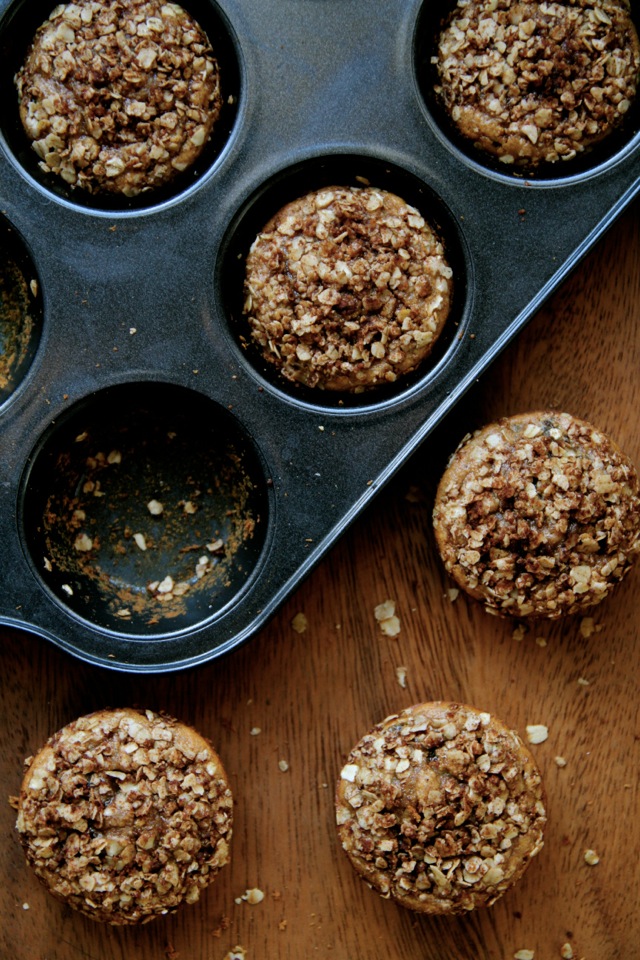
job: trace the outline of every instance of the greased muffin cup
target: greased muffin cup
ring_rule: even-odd
[[[504,418],[467,436],[451,458],[438,487],[433,514],[436,541],[445,566],[457,584],[484,605],[487,611],[505,616],[553,619],[581,612],[603,601],[630,570],[640,553],[640,487],[635,466],[608,436],[593,425],[566,413],[539,411]]]
[[[18,804],[17,828],[28,862],[46,888],[57,898],[92,919],[116,925],[144,923],[195,901],[228,861],[233,819],[233,801],[225,771],[212,745],[196,730],[170,717],[130,708],[102,710],[71,722],[54,734],[34,757],[28,758]]]
[[[385,6],[366,0],[356,24],[348,5],[305,4],[304,16],[288,18],[276,0],[195,0],[183,9],[205,32],[218,68],[220,112],[194,163],[157,187],[147,179],[110,191],[106,166],[91,191],[45,169],[22,124],[16,81],[38,28],[54,11],[46,0],[0,0],[0,217],[19,275],[19,310],[0,315],[2,343],[10,370],[0,398],[0,543],[0,621],[35,633],[93,664],[141,672],[180,669],[223,655],[258,631],[412,452],[421,443],[639,190],[640,152],[637,100],[618,127],[594,148],[531,178],[465,145],[435,94],[437,40],[452,4],[397,0]],[[389,269],[373,270],[373,289],[356,290],[349,274],[367,265],[353,236],[349,258],[336,254],[332,280],[292,303],[286,283],[280,291],[299,338],[279,345],[268,320],[275,364],[252,337],[245,282],[250,251],[269,223],[291,204],[333,191],[345,196],[396,197],[422,237],[436,237],[435,257],[413,255],[391,209],[386,249],[375,247],[371,262],[387,256]],[[305,329],[319,302],[334,323],[354,323],[354,298],[364,293],[370,331],[322,346],[323,329]],[[433,281],[433,314],[419,326],[420,296],[403,303],[404,261]],[[351,368],[324,383],[306,370],[307,353],[331,359],[341,349],[352,351]],[[120,40],[140,54],[149,47],[155,15],[145,20],[145,4],[127,0],[144,18]],[[123,113],[142,136],[154,126],[143,97],[124,97]],[[279,369],[292,343],[301,379],[291,379]],[[62,94],[47,105],[62,139]],[[17,319],[8,339],[3,324],[8,315]],[[281,267],[285,241],[272,251]],[[61,25],[70,45],[73,22]]]
[[[414,705],[374,726],[352,749],[341,771],[336,794],[336,818],[340,842],[356,872],[381,895],[421,914],[459,914],[494,903],[520,878],[543,846],[546,816],[543,784],[534,760],[517,733],[490,714],[467,705],[437,701]]]

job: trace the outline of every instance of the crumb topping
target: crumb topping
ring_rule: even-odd
[[[174,911],[182,902],[193,903],[228,860],[232,825],[232,796],[219,758],[204,738],[171,718],[148,711],[116,710],[99,712],[76,720],[54,735],[30,763],[22,785],[17,825],[28,861],[50,892],[93,919],[121,925],[140,922]]]
[[[165,183],[192,164],[203,149],[222,107],[218,65],[205,32],[179,5],[158,0],[119,0],[106,4],[90,0],[56,6],[49,19],[39,27],[25,62],[16,77],[22,122],[45,171],[59,174],[68,184],[94,192],[120,193],[130,197]]]
[[[638,476],[631,462],[608,437],[588,423],[566,414],[541,412],[505,418],[465,439],[452,458],[439,485],[433,515],[435,534],[446,569],[466,591],[483,602],[488,610],[509,616],[554,618],[584,610],[602,601],[627,572],[640,551],[640,502]]]
[[[481,149],[498,157],[502,163],[530,167],[570,159],[605,137],[622,122],[635,97],[640,71],[640,45],[627,0],[565,0],[561,2],[535,2],[528,0],[459,0],[440,38],[435,61],[440,81],[436,91],[460,132]]]
[[[342,844],[355,868],[377,891],[415,910],[427,913],[457,913],[493,903],[520,876],[543,845],[543,831],[546,820],[542,782],[534,762],[518,735],[488,714],[454,703],[419,704],[376,725],[352,750],[341,773],[336,796],[337,825]]]
[[[256,239],[247,258],[244,311],[253,339],[267,361],[276,365],[287,379],[322,389],[357,392],[386,383],[414,370],[432,349],[448,314],[452,292],[452,271],[445,258],[443,245],[418,211],[393,194],[371,187],[335,187],[318,190],[288,204],[273,217]]]

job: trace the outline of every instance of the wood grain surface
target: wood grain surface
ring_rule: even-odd
[[[0,807],[0,960],[223,960],[236,945],[244,948],[247,960],[307,960],[314,957],[354,960],[509,960],[520,950],[533,950],[536,960],[560,959],[565,943],[583,960],[640,959],[640,821],[638,809],[640,569],[633,570],[614,595],[593,613],[596,632],[584,638],[580,618],[532,627],[521,640],[514,639],[514,622],[496,620],[462,595],[452,602],[433,544],[430,513],[436,484],[449,453],[466,431],[499,416],[541,407],[562,408],[596,423],[640,465],[640,203],[635,203],[367,510],[261,634],[219,662],[176,675],[143,677],[113,673],[81,664],[34,636],[1,628],[0,770],[3,801]],[[18,792],[23,759],[64,723],[95,708],[132,704],[166,711],[195,726],[214,742],[229,772],[236,801],[232,861],[197,904],[135,930],[99,926],[59,904],[41,888],[24,861],[7,797]],[[335,838],[333,788],[345,755],[371,724],[412,703],[435,698],[462,700],[497,715],[523,733],[527,724],[547,724],[549,739],[533,748],[547,786],[549,821],[545,847],[520,883],[491,908],[457,919],[419,918],[372,892],[355,874]],[[395,640],[382,635],[373,614],[376,604],[394,599],[402,630]],[[264,901],[252,906],[240,897],[254,886],[265,892]],[[600,863],[590,867],[583,858],[587,848],[596,849]],[[291,627],[298,612],[308,619],[302,634]],[[406,667],[406,688],[400,686],[397,667]]]

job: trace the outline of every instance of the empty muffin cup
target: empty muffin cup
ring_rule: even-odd
[[[20,238],[5,220],[0,217],[0,404],[8,399],[24,379],[34,357],[40,338],[42,314],[39,286],[34,266]]]
[[[219,613],[245,586],[260,559],[267,521],[266,483],[258,456],[234,419],[218,405],[194,392],[167,384],[139,383],[108,388],[80,403],[48,433],[36,451],[23,486],[24,537],[32,563],[50,592],[76,615],[101,628],[127,634],[156,635],[191,627]]]

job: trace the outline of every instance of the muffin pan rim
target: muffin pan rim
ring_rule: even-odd
[[[290,413],[293,426],[306,422],[299,446],[289,441],[281,423],[266,439],[253,437],[275,480],[271,494],[283,526],[273,530],[272,557],[287,543],[296,563],[255,582],[240,622],[234,617],[239,605],[220,618],[220,636],[203,626],[191,629],[183,650],[171,634],[163,642],[165,661],[155,663],[143,637],[113,645],[119,656],[110,662],[106,647],[95,652],[87,642],[81,650],[68,640],[70,627],[43,596],[32,596],[29,615],[14,610],[17,593],[8,588],[0,621],[42,635],[84,660],[118,670],[162,672],[185,668],[220,656],[246,640],[257,631],[428,434],[575,265],[640,188],[640,176],[630,183],[631,174],[640,168],[640,150],[635,147],[611,169],[576,185],[566,183],[541,191],[509,178],[502,184],[469,169],[445,148],[423,117],[412,79],[402,76],[402,139],[392,122],[375,137],[355,112],[356,127],[347,134],[340,126],[300,131],[294,142],[295,158],[323,151],[375,153],[414,172],[454,215],[468,217],[461,230],[475,270],[468,327],[447,368],[426,390],[358,409],[306,408],[265,390],[260,404],[256,404],[255,380],[238,355],[231,358],[224,344],[212,350],[223,312],[212,294],[212,276],[194,311],[207,307],[206,329],[199,327],[200,344],[211,364],[208,374],[194,383],[189,370],[190,351],[176,354],[170,370],[153,355],[141,359],[126,337],[126,311],[120,327],[101,332],[100,349],[119,343],[120,355],[105,362],[100,374],[86,361],[71,380],[55,340],[71,317],[81,317],[85,349],[90,328],[83,314],[67,305],[51,315],[45,351],[40,344],[40,368],[30,371],[30,392],[22,391],[13,419],[0,412],[0,446],[6,438],[10,463],[3,467],[9,497],[15,502],[15,473],[27,445],[20,432],[42,428],[67,408],[61,392],[71,383],[69,406],[81,395],[130,379],[162,379],[199,390],[225,403],[238,403],[239,414],[252,413],[243,426],[249,433],[260,425],[260,411],[269,416],[278,408]],[[228,225],[232,214],[268,172],[285,165],[286,148],[273,148],[273,137],[261,130],[270,89],[267,81],[264,99],[248,105],[246,121],[257,124],[255,141],[246,128],[239,131],[224,166],[178,201],[135,211],[81,211],[53,207],[54,229],[63,232],[78,224],[78,237],[58,254],[68,268],[67,260],[92,235],[105,230],[107,217],[118,222],[113,247],[101,239],[98,248],[111,254],[110,268],[121,268],[130,252],[138,252],[155,232],[175,226],[183,241],[191,216],[197,229],[206,228],[208,249],[217,250],[220,210]],[[552,198],[562,218],[563,204],[577,202],[578,215],[586,209],[587,187],[599,200],[581,224],[578,244],[564,222],[547,255],[531,265],[536,289],[520,288],[506,326],[496,332],[483,299],[496,277],[493,262],[488,266],[478,244],[488,235],[483,225],[469,223],[469,210],[494,213],[518,243],[530,242],[537,236],[536,220]],[[28,243],[34,222],[51,204],[14,173],[5,180],[8,199],[2,198],[7,219]],[[385,29],[383,55],[391,55],[397,69],[419,6],[398,4],[398,36],[389,38],[384,14],[374,4],[364,30]],[[257,18],[253,26],[266,32],[245,52],[256,96],[261,97],[266,62],[261,59],[279,22],[271,24]],[[313,471],[319,465],[343,470],[334,448],[339,442],[349,454],[354,447],[353,474],[336,477],[336,495]],[[293,488],[296,510],[321,494],[323,517],[301,517],[287,511],[286,486]],[[222,5],[238,30],[249,22],[249,12],[233,0]],[[528,219],[521,227],[508,220],[523,204],[522,185],[530,191]],[[289,65],[294,93],[306,87],[305,63]],[[390,429],[396,431],[391,445],[359,462],[365,444],[386,445]],[[479,184],[479,200],[460,195],[461,207],[450,201],[472,182]],[[100,276],[81,277],[75,268],[70,275],[97,288]],[[305,10],[310,21],[323,15],[322,4]],[[194,248],[191,237],[177,253],[187,257]],[[62,290],[59,283],[42,295],[52,299]],[[398,91],[399,74],[390,78],[391,90]],[[329,442],[329,427],[339,439]],[[309,546],[301,542],[307,535],[313,539]],[[35,247],[41,256],[44,246],[40,241]],[[0,516],[0,531],[9,522]],[[93,627],[83,631],[95,639]],[[7,163],[0,148],[0,166]],[[508,268],[503,283],[511,283]],[[325,60],[332,64],[330,47]]]

